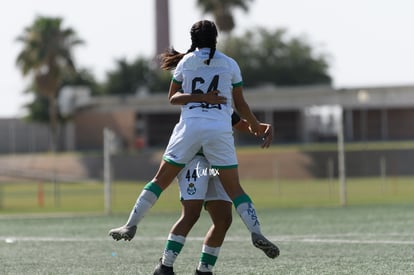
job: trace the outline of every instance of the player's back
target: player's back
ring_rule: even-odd
[[[217,50],[208,65],[204,62],[209,58],[210,48],[203,48],[186,55],[177,67],[177,70],[174,77],[181,77],[182,81],[182,86],[185,93],[206,93],[210,91],[217,90],[221,93],[219,94],[227,98],[227,104],[221,104],[190,103],[186,105],[182,106],[182,113],[183,117],[205,117],[209,118],[229,121],[232,113],[232,96],[233,84],[237,83],[242,81],[239,67],[233,59]]]

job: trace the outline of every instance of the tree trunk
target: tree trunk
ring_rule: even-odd
[[[170,47],[170,43],[169,39],[170,35],[169,30],[169,0],[156,0],[155,10],[156,28],[156,56],[162,53]]]

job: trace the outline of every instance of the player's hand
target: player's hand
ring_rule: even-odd
[[[256,136],[256,137],[260,137],[264,136],[264,130],[260,125],[261,123],[257,121],[255,122],[257,123],[251,124],[249,125],[249,129],[250,133]]]
[[[260,123],[260,129],[261,127],[264,133],[264,134],[262,137],[263,143],[262,141],[261,148],[267,148],[270,146],[273,139],[273,129],[271,125],[269,124],[264,123]]]
[[[224,104],[227,102],[227,98],[219,95],[220,92],[216,90],[215,91],[211,91],[203,95],[203,102],[205,102],[211,104]]]

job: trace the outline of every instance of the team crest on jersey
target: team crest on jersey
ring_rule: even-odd
[[[193,183],[189,183],[188,187],[187,188],[187,193],[190,195],[194,195],[196,192],[196,188],[194,184]]]

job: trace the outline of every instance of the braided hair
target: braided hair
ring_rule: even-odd
[[[202,20],[195,23],[192,27],[190,32],[191,36],[191,46],[186,53],[181,53],[177,51],[173,48],[168,49],[168,50],[160,55],[160,60],[161,68],[165,70],[171,70],[175,68],[184,55],[194,51],[198,48],[210,48],[209,58],[203,62],[207,65],[210,65],[210,62],[213,57],[216,50],[217,38],[218,32],[215,24],[211,21],[206,20]]]
[[[191,31],[191,35],[192,45],[194,45],[198,48],[210,48],[210,53],[208,59],[203,62],[209,66],[210,61],[213,57],[216,50],[217,36],[218,35],[216,26],[212,21],[204,20],[196,23],[192,26]]]

